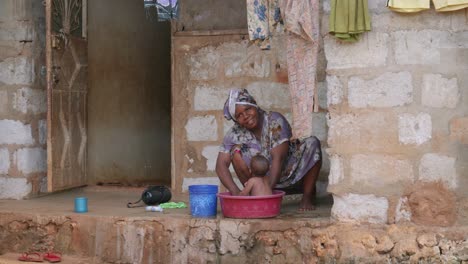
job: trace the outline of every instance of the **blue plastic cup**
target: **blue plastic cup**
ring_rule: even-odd
[[[216,216],[217,212],[217,201],[218,185],[190,185],[188,189],[189,189],[189,195],[191,215],[195,217],[212,217]]]
[[[76,199],[75,197],[74,207],[74,211],[77,213],[83,213],[88,212],[88,199],[85,197],[77,197]]]

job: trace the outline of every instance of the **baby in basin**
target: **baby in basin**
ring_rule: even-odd
[[[272,195],[272,190],[269,185],[269,181],[268,177],[265,177],[269,169],[269,163],[268,159],[258,153],[256,156],[252,157],[250,166],[251,170],[252,176],[244,185],[244,189],[238,194],[243,196],[250,195],[254,196],[267,195]]]

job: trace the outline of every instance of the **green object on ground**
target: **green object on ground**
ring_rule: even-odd
[[[168,203],[164,203],[160,204],[160,207],[166,209],[183,208],[187,208],[187,205],[183,202],[166,202]]]

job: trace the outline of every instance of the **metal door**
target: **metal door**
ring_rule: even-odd
[[[47,123],[47,169],[48,191],[51,192],[86,185],[87,131],[87,68],[86,9],[86,0],[46,0],[46,55],[47,77],[47,102],[48,106]]]

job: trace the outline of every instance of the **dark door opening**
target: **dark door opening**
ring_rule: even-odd
[[[151,21],[146,18],[143,1],[113,0],[102,0],[98,1],[88,1],[88,58],[89,62],[88,83],[89,88],[88,97],[88,184],[132,186],[141,186],[149,184],[166,184],[170,186],[171,178],[171,157],[170,153],[171,137],[171,91],[171,70],[170,47],[171,39],[170,22]]]

